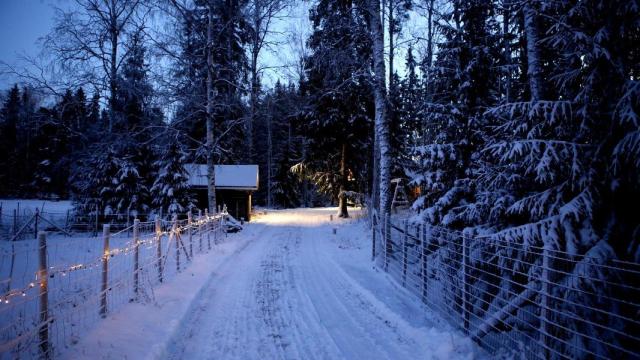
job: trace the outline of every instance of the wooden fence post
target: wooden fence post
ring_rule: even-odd
[[[156,243],[156,252],[157,260],[158,278],[160,283],[164,282],[163,281],[163,276],[162,253],[162,230],[161,226],[160,217],[156,214],[155,221]]]
[[[422,224],[421,235],[422,260],[422,299],[425,304],[427,300],[428,282],[428,269],[427,254],[428,256],[427,247],[427,229],[426,224]]]
[[[193,243],[192,218],[192,214],[190,210],[187,214],[188,218],[188,227],[189,247],[189,252],[192,259],[193,259]]]
[[[407,246],[408,238],[408,222],[405,218],[404,223],[403,248],[403,287],[406,287],[406,281],[408,265],[407,263],[408,261],[408,244]]]
[[[385,216],[385,228],[384,226],[385,232],[384,236],[385,242],[385,263],[384,267],[385,271],[388,271],[388,265],[390,260],[391,252],[392,254],[391,233],[391,228],[390,213],[386,213]]]
[[[462,263],[463,288],[462,295],[462,301],[463,323],[464,328],[468,335],[469,329],[470,306],[469,301],[469,290],[468,271],[469,243],[466,236],[462,233],[462,252],[463,256]]]
[[[133,228],[134,253],[134,295],[137,300],[139,293],[139,273],[140,269],[139,260],[139,219],[134,219]]]
[[[199,240],[199,252],[202,253],[203,251],[203,234],[202,217],[202,210],[199,210],[199,222],[198,226]]]
[[[205,230],[207,234],[207,238],[208,250],[209,252],[211,249],[211,242],[210,238],[211,226],[211,222],[209,218],[209,216],[208,209],[205,209]]]
[[[50,358],[49,347],[49,336],[48,297],[48,278],[47,255],[46,233],[42,231],[38,233],[39,251],[39,269],[38,273],[39,285],[39,310],[40,314],[39,319],[40,323],[39,336],[39,347],[42,357],[47,359]]]
[[[109,241],[110,241],[110,224],[103,224],[103,246],[102,275],[101,298],[100,313],[103,318],[106,317],[107,311],[107,302],[108,280],[108,264],[110,253]]]
[[[177,215],[173,215],[172,222],[172,228],[171,233],[173,233],[169,236],[173,236],[173,238],[175,243],[176,257],[176,269],[178,273],[180,270],[180,247],[178,234],[177,219]]]
[[[377,216],[375,212],[374,212],[371,218],[372,230],[372,261],[375,261],[376,253],[376,234],[378,225],[377,222]]]

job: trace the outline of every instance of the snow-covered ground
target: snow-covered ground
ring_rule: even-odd
[[[484,356],[471,340],[448,327],[445,322],[428,312],[405,290],[394,285],[384,273],[374,268],[370,259],[369,233],[364,222],[338,219],[329,222],[329,215],[336,212],[335,208],[271,211],[266,215],[258,217],[241,232],[206,256],[199,257],[188,269],[154,290],[154,304],[129,303],[100,323],[62,354],[66,358],[144,358],[287,359],[470,359]]]
[[[2,208],[2,214],[8,216],[12,216],[14,209],[19,211],[19,215],[30,214],[34,213],[36,208],[41,211],[52,213],[58,213],[62,214],[73,208],[70,200],[64,200],[56,201],[36,199],[0,199],[0,205]]]

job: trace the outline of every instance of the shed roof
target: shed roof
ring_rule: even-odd
[[[253,190],[258,190],[258,165],[215,165],[215,189]],[[207,187],[207,164],[196,164],[190,163],[185,165],[185,168],[189,174],[189,186],[194,187]]]

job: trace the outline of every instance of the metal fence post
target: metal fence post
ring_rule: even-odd
[[[192,215],[190,210],[187,214],[188,220],[188,228],[189,246],[189,250],[191,258],[193,259],[193,240],[192,221]]]
[[[137,300],[139,293],[139,273],[140,269],[139,260],[139,219],[134,219],[133,228],[134,255],[134,294]]]
[[[404,223],[403,248],[403,281],[402,283],[405,288],[406,286],[406,281],[408,265],[407,263],[408,261],[408,247],[407,243],[408,239],[408,222],[405,218]]]
[[[39,287],[39,310],[40,314],[39,319],[40,323],[39,336],[39,346],[42,357],[47,359],[50,358],[49,347],[49,336],[48,297],[48,278],[47,255],[46,233],[42,231],[38,233],[39,251],[39,269],[38,273]]]
[[[108,280],[108,262],[110,254],[109,242],[110,238],[110,224],[103,224],[103,250],[102,271],[101,298],[100,313],[103,318],[106,317],[107,311],[107,302]]]
[[[463,288],[462,295],[463,327],[468,334],[469,326],[469,317],[470,313],[469,304],[469,295],[468,272],[468,261],[469,253],[467,237],[461,234],[462,240],[462,252],[463,256],[462,263]]]
[[[426,224],[422,224],[421,235],[422,262],[422,267],[421,271],[422,275],[422,299],[425,304],[427,300],[428,282],[428,267],[427,256],[428,252],[427,241],[427,228]]]
[[[163,276],[162,253],[162,230],[161,226],[160,217],[156,214],[155,221],[156,242],[157,248],[156,246],[157,264],[159,282],[162,283],[163,281]]]
[[[542,278],[542,289],[540,305],[541,309],[540,314],[540,331],[541,343],[543,347],[543,355],[545,358],[549,358],[549,339],[548,335],[549,313],[549,305],[550,279],[550,253],[549,245],[545,242],[543,249],[543,258],[541,280]]]

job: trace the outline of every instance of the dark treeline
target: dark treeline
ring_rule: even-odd
[[[19,197],[47,196],[72,197],[83,210],[149,212],[162,208],[164,213],[196,206],[186,190],[185,162],[204,163],[210,154],[216,163],[256,163],[260,165],[260,190],[255,199],[261,205],[284,207],[339,203],[346,216],[346,193],[365,193],[376,206],[378,195],[388,195],[390,185],[379,182],[380,167],[390,163],[390,177],[404,177],[418,195],[412,207],[424,221],[451,228],[499,235],[496,241],[514,241],[549,246],[575,253],[610,252],[628,260],[640,257],[638,212],[622,210],[639,199],[640,137],[638,127],[639,18],[636,1],[524,1],[390,0],[385,3],[381,26],[386,36],[385,57],[390,68],[383,81],[385,102],[377,103],[374,68],[376,44],[369,1],[318,0],[309,8],[310,34],[305,41],[306,51],[298,55],[299,78],[264,87],[256,57],[267,44],[268,25],[258,20],[277,16],[291,4],[275,0],[229,1],[159,1],[158,7],[168,19],[171,35],[153,39],[143,24],[124,22],[110,49],[117,48],[116,65],[99,67],[103,87],[70,88],[53,97],[28,87],[8,89],[2,105],[0,195]],[[72,44],[80,37],[70,37],[72,19],[62,16],[45,46],[67,64],[78,59],[83,48]],[[391,130],[390,152],[380,151],[375,116],[384,107]],[[423,17],[424,33],[399,45],[410,12]],[[151,78],[150,65],[159,55],[166,55],[162,77]],[[133,13],[140,4],[119,0]],[[406,58],[399,72],[400,53]],[[214,136],[207,140],[209,125]]]
[[[411,208],[419,220],[487,239],[471,246],[496,266],[486,272],[502,274],[501,267],[524,269],[541,257],[511,259],[509,264],[498,264],[506,243],[561,251],[572,256],[587,255],[603,263],[612,258],[640,262],[640,213],[628,207],[640,202],[640,51],[640,3],[627,0],[413,0],[388,0],[382,4],[376,0],[316,0],[309,9],[310,33],[296,59],[297,78],[264,86],[263,73],[257,61],[262,50],[284,45],[268,42],[270,18],[284,17],[290,4],[279,0],[158,1],[155,9],[167,18],[169,33],[155,38],[138,20],[145,14],[139,1],[110,0],[139,15],[123,18],[117,31],[86,19],[102,19],[91,6],[79,10],[85,18],[61,17],[45,45],[62,63],[62,68],[97,85],[64,89],[55,96],[26,87],[8,89],[2,105],[0,124],[0,196],[25,197],[57,196],[74,199],[79,209],[104,213],[161,211],[166,214],[198,206],[189,195],[184,163],[213,161],[228,164],[257,163],[260,167],[260,189],[254,201],[270,208],[340,204],[340,216],[348,216],[347,198],[354,193],[365,194],[371,207],[389,212],[390,178],[401,177],[416,195]],[[522,288],[504,273],[490,301],[501,307]],[[596,297],[609,291],[586,280],[579,286],[593,291],[580,302],[607,308]],[[85,46],[77,46],[88,25],[103,39],[101,51],[85,51],[97,42],[87,39]],[[424,27],[421,34],[409,35],[403,30],[410,13],[421,18]],[[164,72],[151,74],[150,64],[159,58]],[[597,329],[590,329],[591,337],[612,336]],[[105,66],[87,67],[87,62],[96,61]],[[607,274],[591,274],[595,282]]]

